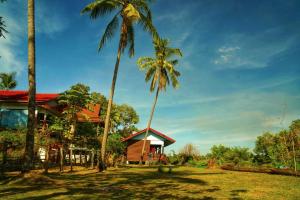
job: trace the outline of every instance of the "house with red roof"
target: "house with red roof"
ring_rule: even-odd
[[[26,126],[27,122],[28,108],[28,91],[20,91],[0,90],[0,128],[13,128],[22,127]],[[64,109],[65,108],[58,104],[58,100],[59,94],[54,94],[36,93],[36,103],[37,107],[36,111],[37,123],[47,120],[47,117],[50,115],[60,116]],[[100,105],[91,105],[89,109],[82,109],[82,111],[77,114],[77,118],[78,122],[86,122],[99,123],[100,121],[99,115],[100,109]]]
[[[150,161],[162,161],[164,158],[164,148],[176,142],[175,141],[175,140],[160,132],[151,128],[150,128],[146,139],[145,152],[145,153],[143,157],[143,162]],[[134,133],[128,137],[123,139],[122,141],[127,144],[126,145],[126,158],[128,162],[138,162],[140,159],[146,132],[147,128],[140,131],[135,133]]]

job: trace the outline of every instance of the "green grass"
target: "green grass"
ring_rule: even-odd
[[[300,195],[300,178],[287,176],[240,172],[225,171],[217,169],[212,170],[183,167],[173,169],[172,173],[158,173],[156,168],[127,168],[111,169],[103,173],[98,173],[94,170],[79,171],[74,173],[67,173],[59,174],[53,172],[46,176],[42,175],[38,172],[33,172],[25,177],[21,178],[10,175],[10,179],[0,182],[0,199],[29,199],[33,200],[42,199],[280,199],[299,199]]]

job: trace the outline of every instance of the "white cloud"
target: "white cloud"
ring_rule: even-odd
[[[18,75],[22,72],[27,65],[26,63],[27,61],[24,57],[26,47],[27,37],[27,9],[25,1],[19,1],[13,2],[8,0],[0,9],[1,16],[3,16],[7,26],[9,33],[5,35],[6,39],[0,37],[0,72],[9,72],[16,71]],[[42,1],[37,3],[36,10],[36,30],[37,34],[45,34],[50,37],[53,37],[53,34],[62,31],[66,28],[68,23],[66,19],[62,16],[56,12],[55,8],[51,7],[47,5]]]
[[[299,36],[297,35],[292,35],[287,38],[277,39],[275,40],[270,38],[276,38],[280,37],[280,33],[277,28],[271,28],[257,34],[252,35],[244,34],[232,34],[227,36],[223,45],[216,50],[216,57],[211,62],[216,65],[216,69],[230,69],[249,68],[247,69],[256,68],[261,68],[268,67],[270,62],[272,61],[273,57],[289,49],[294,43]]]

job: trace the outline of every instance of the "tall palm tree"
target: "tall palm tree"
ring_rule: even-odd
[[[170,42],[166,39],[162,39],[158,37],[154,38],[155,58],[149,57],[142,57],[138,59],[138,65],[141,70],[146,70],[145,81],[147,82],[151,80],[150,91],[153,92],[156,88],[156,93],[152,107],[149,120],[147,126],[142,149],[140,160],[140,164],[142,163],[145,149],[146,139],[148,135],[157,101],[159,93],[162,90],[166,91],[166,88],[169,84],[171,79],[172,86],[178,89],[179,83],[177,79],[180,75],[179,71],[175,70],[175,65],[179,64],[178,63],[178,59],[172,59],[176,56],[182,56],[180,49],[176,48],[172,48],[168,46]]]
[[[17,86],[17,81],[16,83],[15,77],[16,73],[14,72],[10,73],[0,73],[0,89],[4,90],[8,90],[13,89]]]
[[[34,12],[35,8],[35,4],[34,0],[28,0],[28,76],[29,84],[28,97],[29,95],[28,104],[28,117],[27,126],[26,143],[24,157],[24,170],[22,171],[27,171],[31,169],[33,167],[34,157],[34,134],[36,121],[35,116],[36,105],[35,101],[36,91],[35,68],[35,17]]]
[[[143,28],[145,30],[149,32],[153,35],[157,34],[153,25],[152,24],[152,20],[150,8],[149,9],[148,4],[152,0],[96,0],[88,5],[82,10],[82,13],[90,13],[90,17],[93,19],[100,17],[102,17],[107,14],[114,13],[112,20],[108,24],[100,41],[99,46],[99,51],[102,49],[106,42],[114,36],[120,26],[120,34],[118,50],[113,76],[109,97],[106,116],[105,121],[105,125],[101,148],[101,155],[100,160],[99,171],[102,171],[106,168],[105,161],[106,141],[108,136],[110,115],[112,107],[115,87],[121,55],[128,46],[129,55],[131,58],[134,54],[134,25],[137,21]]]

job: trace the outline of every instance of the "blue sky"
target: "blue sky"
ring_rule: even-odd
[[[177,68],[182,74],[180,80],[181,86],[176,91],[170,87],[159,98],[152,127],[174,138],[177,142],[168,148],[178,151],[187,143],[194,143],[202,153],[206,153],[213,144],[221,144],[236,146],[246,146],[252,148],[256,137],[266,131],[278,131],[289,126],[291,121],[300,118],[300,11],[300,1],[263,1],[171,0],[161,0],[151,5],[153,12],[153,21],[161,36],[170,39],[172,46],[182,49],[184,55]],[[100,92],[107,96],[111,81],[117,48],[118,37],[113,38],[99,54],[97,50],[97,45],[110,16],[93,21],[86,15],[80,15],[80,11],[90,0],[54,0],[50,1],[42,0],[36,2],[36,46],[37,88],[38,92],[58,93],[68,89],[71,85],[79,82],[89,85],[92,91]],[[133,106],[140,116],[139,128],[144,128],[148,119],[154,95],[149,92],[149,86],[144,81],[144,74],[137,69],[136,60],[141,56],[153,56],[153,50],[150,35],[136,27],[136,55],[129,59],[126,52],[122,57],[116,89],[115,102],[119,104],[127,103]],[[0,13],[5,19],[9,33],[6,39],[0,39],[0,72],[17,71],[18,90],[27,89],[27,6],[24,0],[9,0],[0,6]]]

